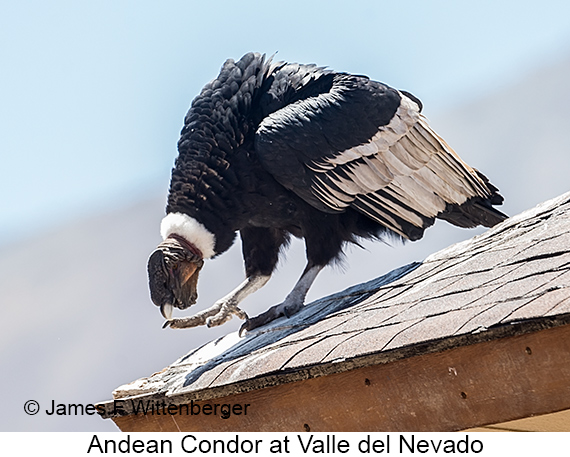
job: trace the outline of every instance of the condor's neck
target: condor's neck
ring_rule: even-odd
[[[213,257],[216,253],[216,236],[211,232],[201,223],[187,214],[179,213],[169,213],[162,220],[160,229],[162,238],[165,240],[169,237],[173,237],[185,242],[190,246],[190,250],[195,250],[201,257],[205,259]]]

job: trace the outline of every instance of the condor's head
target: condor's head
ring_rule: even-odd
[[[161,243],[151,255],[148,262],[148,269],[150,293],[152,301],[159,307],[164,318],[171,319],[173,308],[185,309],[197,302],[197,285],[199,273],[204,263],[201,253],[183,238],[172,233]]]
[[[169,213],[163,220],[161,224],[161,234],[164,240],[151,255],[148,261],[148,269],[150,293],[152,301],[159,307],[163,316],[169,320],[172,316],[173,308],[185,309],[196,303],[197,297],[197,285],[199,273],[204,263],[204,258],[210,258],[214,253],[215,237],[199,222],[183,213]]]

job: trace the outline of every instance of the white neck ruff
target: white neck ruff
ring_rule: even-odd
[[[161,220],[160,232],[164,241],[170,234],[175,234],[182,237],[194,245],[202,252],[204,259],[211,258],[215,253],[214,249],[216,240],[214,234],[207,230],[206,227],[195,219],[183,213],[170,213]]]

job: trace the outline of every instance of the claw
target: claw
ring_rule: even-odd
[[[303,306],[303,302],[292,302],[289,300],[270,308],[266,311],[252,318],[247,318],[240,328],[238,333],[241,338],[244,331],[249,331],[263,326],[283,316],[289,319],[292,316],[299,312],[299,311]]]
[[[174,329],[195,327],[201,325],[205,325],[212,327],[220,325],[228,321],[235,315],[241,319],[246,320],[246,327],[242,327],[240,331],[240,336],[247,327],[249,319],[247,313],[240,309],[238,305],[246,296],[257,290],[261,287],[269,280],[269,276],[259,275],[253,275],[232,292],[212,305],[211,307],[192,316],[181,318],[173,318],[165,316],[167,320],[163,327],[164,328],[168,326]],[[169,307],[165,305],[163,310],[163,314],[169,311]],[[263,325],[263,322],[254,326]]]
[[[249,324],[249,319],[248,319],[241,325],[239,330],[238,331],[238,336],[241,338],[243,336],[243,332],[246,331],[250,330],[249,329],[248,322]]]

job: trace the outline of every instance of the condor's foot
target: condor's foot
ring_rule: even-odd
[[[270,276],[266,275],[257,274],[249,277],[235,289],[223,298],[219,300],[211,307],[191,317],[184,318],[168,319],[162,327],[183,328],[188,328],[203,325],[211,327],[220,325],[230,320],[234,314],[241,319],[248,319],[247,314],[238,307],[239,303],[249,295],[263,286],[269,280]]]
[[[303,301],[293,302],[286,300],[283,303],[273,306],[266,311],[252,318],[248,318],[241,326],[239,332],[239,336],[242,336],[244,331],[250,331],[271,322],[276,319],[284,316],[288,318],[298,312],[303,306]]]
[[[220,325],[228,321],[235,315],[241,319],[248,319],[248,315],[235,304],[227,301],[221,301],[215,303],[213,306],[193,316],[169,319],[163,324],[163,328],[169,327],[179,329],[196,327],[202,325],[207,325],[208,327],[212,327]]]
[[[247,319],[240,329],[239,332],[240,337],[244,331],[249,331],[262,326],[280,317],[284,316],[289,317],[298,312],[303,306],[308,291],[316,277],[323,267],[322,265],[314,265],[308,264],[296,285],[286,298],[283,303],[273,306],[263,313],[251,319]]]

